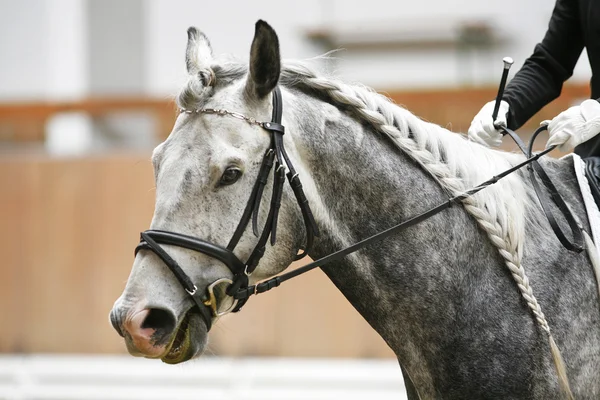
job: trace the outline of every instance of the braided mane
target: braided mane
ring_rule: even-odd
[[[522,157],[485,148],[439,126],[422,120],[407,110],[392,103],[390,99],[366,87],[345,84],[341,82],[319,77],[303,63],[287,64],[282,73],[282,84],[322,94],[334,104],[342,107],[386,136],[399,148],[431,174],[451,195],[457,195],[521,161]],[[549,336],[554,347],[549,325],[533,292],[521,262],[524,247],[526,216],[534,203],[531,194],[519,174],[513,174],[485,190],[463,200],[464,209],[472,215],[502,256],[522,294],[540,326]]]

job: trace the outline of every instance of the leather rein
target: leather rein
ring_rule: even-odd
[[[517,144],[526,156],[526,160],[474,187],[420,214],[354,244],[294,270],[253,285],[249,285],[249,277],[255,270],[265,251],[269,237],[271,245],[275,245],[279,209],[286,177],[296,198],[304,220],[306,240],[302,253],[296,256],[295,261],[305,257],[310,250],[319,231],[298,175],[285,150],[283,139],[285,129],[281,122],[283,107],[280,89],[276,87],[272,93],[273,101],[272,121],[260,122],[237,113],[225,110],[201,109],[194,111],[180,110],[187,113],[205,113],[231,116],[261,127],[271,134],[271,143],[263,158],[258,175],[239,223],[226,248],[196,237],[160,230],[148,230],[141,233],[141,240],[135,250],[135,255],[143,249],[152,251],[165,263],[194,302],[208,330],[212,327],[212,320],[230,312],[238,312],[250,297],[267,291],[294,277],[342,258],[370,244],[381,240],[421,222],[458,203],[527,165],[532,183],[542,207],[554,232],[565,248],[578,252],[584,250],[582,229],[544,170],[537,160],[554,149],[554,146],[534,155],[532,151],[534,140],[547,126],[542,126],[533,135],[528,146],[511,130],[502,128]],[[171,245],[200,252],[225,264],[233,274],[233,279],[223,278],[208,285],[206,292],[200,292],[192,280],[160,245]],[[251,220],[253,234],[260,238],[246,262],[242,261],[234,254],[234,250]],[[571,243],[559,226],[534,175],[537,174],[569,225],[574,239]],[[269,213],[259,236],[258,215],[264,189],[274,165],[273,184]],[[218,285],[227,285],[225,293],[233,298],[232,305],[226,310],[219,312],[215,290]]]

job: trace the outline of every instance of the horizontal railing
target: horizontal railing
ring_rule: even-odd
[[[116,113],[143,112],[147,113],[154,119],[159,136],[164,139],[170,132],[176,116],[176,104],[170,99],[159,99],[139,97],[94,98],[75,101],[41,102],[0,103],[0,141],[25,142],[40,142],[44,140],[46,123],[51,118],[62,113],[70,113],[77,112],[86,114],[93,118],[102,118]]]
[[[43,141],[46,121],[57,114],[68,112],[81,112],[98,119],[114,113],[147,112],[156,120],[158,136],[163,139],[169,134],[176,116],[176,107],[172,99],[133,97],[119,98],[94,98],[77,101],[45,102],[0,103],[0,141],[25,142]],[[442,125],[456,132],[466,132],[473,117],[485,103],[495,98],[496,88],[492,87],[476,88],[461,88],[426,90],[381,90],[397,103],[406,107],[415,114],[426,120]],[[589,97],[589,86],[585,84],[571,84],[564,87],[561,97],[540,111],[524,128],[531,129],[543,120],[552,118],[575,103]]]

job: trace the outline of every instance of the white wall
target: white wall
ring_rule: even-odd
[[[143,92],[145,68],[143,64],[145,48],[144,9],[144,0],[88,0],[88,14],[86,19],[89,39],[89,82],[91,92],[97,95],[103,95],[138,94]]]
[[[42,94],[45,83],[44,68],[40,70],[43,47],[37,27],[41,27],[44,23],[45,13],[43,6],[43,0],[37,0],[25,1],[17,3],[9,0],[0,0],[0,99],[4,98],[9,99],[17,97],[36,97]]]
[[[85,26],[86,2],[78,0],[0,0],[0,101],[37,99],[42,98],[62,99],[77,98],[87,94],[87,40]]]
[[[364,83],[377,88],[438,87],[456,86],[464,83],[477,84],[495,84],[499,79],[503,57],[509,55],[515,59],[515,71],[531,53],[536,43],[543,38],[554,4],[554,0],[507,0],[491,2],[476,0],[396,0],[309,0],[301,2],[293,1],[259,0],[251,2],[239,1],[223,3],[188,0],[150,0],[147,4],[147,92],[160,96],[174,94],[184,76],[184,54],[187,26],[195,25],[208,35],[216,53],[232,53],[246,60],[253,33],[254,22],[261,18],[272,24],[278,33],[284,58],[306,58],[318,55],[326,51],[308,41],[305,36],[306,29],[322,26],[354,26],[358,30],[370,25],[383,23],[390,25],[414,24],[418,21],[432,25],[440,21],[487,21],[496,27],[499,35],[506,39],[506,44],[484,53],[461,58],[454,50],[433,51],[427,50],[395,52],[381,51],[358,52],[354,51],[341,51],[335,55],[338,59],[333,67],[343,78]],[[586,56],[582,58],[575,73],[575,79],[587,81],[591,75]]]
[[[255,22],[259,17],[271,23],[279,34],[283,58],[307,58],[321,54],[327,50],[309,41],[305,35],[308,28],[350,26],[359,31],[369,26],[385,24],[402,27],[411,24],[434,25],[440,21],[490,21],[507,41],[506,45],[467,57],[459,57],[453,49],[436,52],[429,50],[394,51],[340,51],[332,67],[345,79],[364,83],[377,88],[392,88],[454,86],[462,84],[495,84],[500,73],[502,56],[509,55],[515,59],[516,67],[520,66],[544,34],[555,0],[505,0],[492,2],[477,0],[307,0],[301,1],[277,0],[231,0],[226,2],[191,0],[146,0],[139,6],[142,21],[135,24],[143,30],[141,37],[143,51],[131,51],[143,60],[132,60],[142,71],[142,79],[131,87],[131,91],[162,97],[175,94],[184,78],[184,54],[187,27],[195,25],[208,35],[217,54],[230,53],[247,60]],[[0,101],[40,98],[74,98],[103,93],[92,81],[89,58],[99,40],[90,38],[90,20],[94,20],[95,14],[90,11],[103,0],[0,0]],[[582,57],[574,78],[586,82],[591,75],[586,57]],[[111,52],[111,46],[103,49],[103,59],[113,57],[115,61],[111,66],[122,59],[123,50]],[[111,93],[129,92],[129,87],[124,84],[111,89]],[[125,10],[115,6],[114,11],[116,20]],[[122,75],[114,76],[114,82],[118,82]]]
[[[555,4],[555,0],[512,0],[492,1],[470,0],[395,0],[333,0],[331,6],[334,24],[351,22],[358,23],[362,21],[398,21],[398,24],[407,23],[414,25],[416,21],[431,22],[444,21],[486,21],[495,27],[501,37],[506,38],[507,44],[482,55],[476,62],[470,62],[476,83],[496,83],[501,72],[501,59],[505,56],[511,56],[515,61],[515,73],[534,49],[535,44],[542,40]],[[372,85],[382,87],[395,86],[427,86],[440,85],[445,86],[458,84],[457,79],[461,74],[457,67],[464,63],[457,62],[456,53],[436,54],[429,52],[414,52],[405,54],[389,55],[380,61],[357,56],[357,65],[347,65],[343,71],[361,81],[373,81]],[[589,80],[591,74],[586,55],[574,73],[577,80]],[[367,73],[369,64],[375,68],[376,74]]]
[[[254,31],[254,23],[259,19],[263,19],[272,24],[277,30],[281,45],[282,58],[305,58],[318,54],[318,50],[311,47],[302,36],[302,27],[319,20],[319,0],[287,1],[263,0],[243,1],[209,2],[193,0],[149,0],[146,4],[147,91],[152,94],[165,95],[174,93],[183,79],[185,70],[184,59],[187,39],[186,31],[189,26],[196,26],[208,36],[216,55],[225,53],[233,54],[247,60]]]

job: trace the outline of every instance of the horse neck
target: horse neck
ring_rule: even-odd
[[[311,256],[316,259],[383,230],[446,200],[448,195],[429,174],[382,135],[330,105],[313,101],[307,97],[299,94],[296,102],[298,110],[288,131],[294,135],[295,145],[304,156],[302,161],[312,182],[316,196],[310,200],[322,233]],[[465,221],[464,213],[451,213],[460,215],[453,224],[446,215],[443,220],[437,217],[349,256],[334,265],[323,268],[325,272],[369,323],[387,339],[385,332],[396,329],[385,325],[391,320],[379,317],[388,313],[404,299],[411,299],[412,293],[400,293],[389,282],[414,281],[429,273],[414,257],[421,253],[429,253],[429,247],[434,243],[441,259],[450,258],[460,239],[456,239],[450,246],[444,238],[460,236],[469,241],[469,231],[462,228]],[[443,285],[447,277],[431,284]],[[434,270],[439,267],[431,265]]]
[[[534,310],[539,306],[522,271],[521,256],[525,230],[535,238],[543,238],[544,227],[526,222],[525,214],[532,212],[530,190],[525,190],[521,176],[514,174],[482,195],[467,199],[461,207],[454,207],[384,241],[373,245],[323,270],[359,312],[388,343],[427,397],[434,397],[438,387],[452,387],[454,380],[451,372],[462,352],[469,358],[472,344],[468,339],[479,337],[481,331],[493,331],[504,337],[493,343],[510,343],[515,337],[522,338],[521,348],[531,349],[535,340],[533,324],[522,325],[523,305],[514,295],[514,279],[520,281],[519,290],[527,293],[527,305]],[[311,256],[317,258],[369,236],[447,200],[447,194],[437,182],[453,176],[442,171],[440,180],[419,160],[415,161],[383,136],[329,105],[312,102],[305,96],[299,96],[292,130],[302,133],[295,136],[306,172],[310,175],[319,211],[317,217],[323,234]],[[489,165],[502,171],[516,159],[481,150],[488,162],[475,164],[488,179]],[[547,240],[542,259],[553,251],[558,258],[562,250]],[[502,346],[490,359],[506,359],[507,348]],[[498,316],[503,316],[507,329],[497,332]],[[473,305],[477,306],[477,324],[470,319]],[[528,261],[549,263],[530,253]],[[535,320],[544,327],[547,323],[543,315]],[[481,174],[475,173],[469,177],[481,178]],[[464,179],[469,186],[478,183]],[[454,146],[446,151],[457,151],[458,146]],[[533,218],[540,217],[539,212],[534,212]]]
[[[455,207],[323,269],[336,286],[401,358],[419,360],[420,356],[406,353],[420,347],[431,349],[451,337],[447,332],[452,329],[453,319],[447,306],[450,299],[460,298],[466,284],[478,286],[493,282],[503,285],[502,290],[512,290],[514,284],[506,275],[505,261],[498,253],[499,242],[508,242],[502,252],[518,262],[523,226],[527,193],[522,192],[522,179],[515,175],[489,189],[482,196],[467,200],[463,207]],[[463,171],[462,177],[452,176],[446,163],[428,164],[426,172],[422,162],[417,162],[388,137],[327,103],[296,93],[288,125],[305,170],[310,177],[309,187],[314,186],[311,201],[322,233],[311,256],[315,259],[356,242],[420,213],[448,199],[446,190],[479,182],[481,173],[487,178],[509,166],[509,162],[497,154],[456,138],[447,148],[438,147],[438,157],[445,151],[475,157],[477,168],[485,171]],[[495,197],[500,200],[483,208],[484,202]],[[406,342],[420,343],[420,346],[404,346]],[[437,357],[437,352],[432,350],[427,357]],[[420,132],[414,132],[415,137],[431,127],[427,126]],[[483,152],[478,155],[470,154],[473,150]],[[512,201],[503,201],[510,195]],[[493,242],[486,236],[495,236]]]

